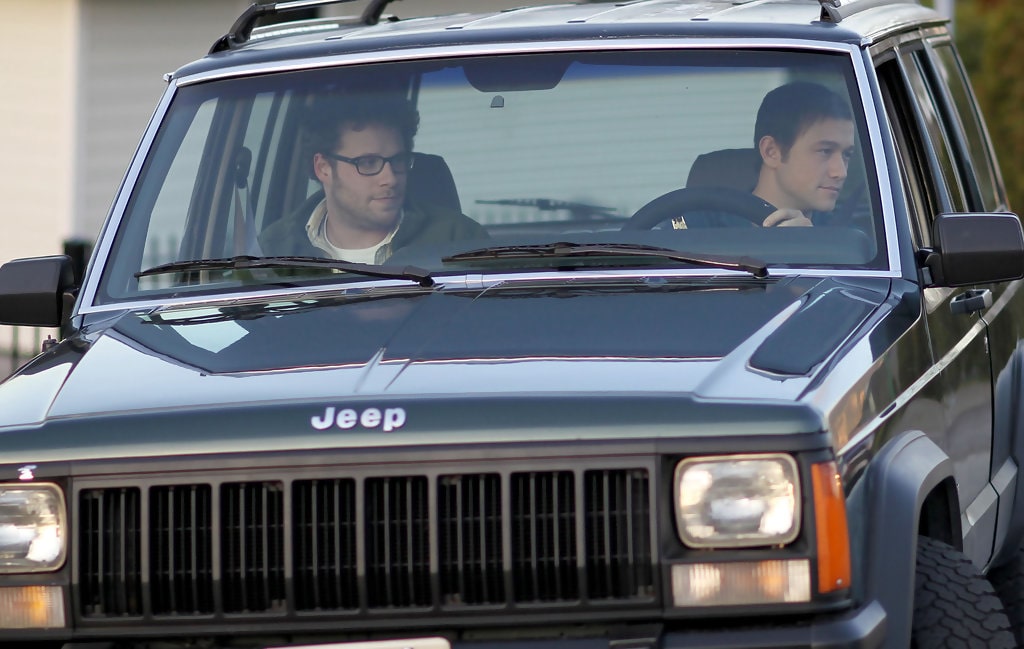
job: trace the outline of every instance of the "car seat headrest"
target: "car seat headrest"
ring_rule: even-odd
[[[686,182],[686,187],[722,187],[747,192],[753,191],[757,183],[761,164],[760,154],[753,148],[743,148],[741,149],[722,149],[699,155],[692,164]]]
[[[462,213],[461,204],[453,176],[447,163],[441,156],[416,152],[413,166],[410,170],[406,189],[408,200],[413,203],[426,203]]]

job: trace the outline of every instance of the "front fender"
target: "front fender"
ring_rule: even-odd
[[[933,441],[920,431],[906,431],[888,440],[870,463],[862,483],[863,491],[851,495],[851,504],[860,518],[863,549],[861,556],[866,583],[864,591],[865,601],[878,600],[885,610],[888,623],[885,647],[905,649],[910,644],[915,576],[916,546],[921,514],[927,498],[937,489],[943,489],[943,482],[952,479],[953,466],[951,460]],[[960,543],[960,517],[953,515],[950,523],[956,544]]]

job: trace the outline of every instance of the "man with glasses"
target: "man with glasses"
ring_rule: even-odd
[[[296,214],[271,225],[259,238],[265,254],[326,256],[357,263],[378,264],[389,258],[394,250],[414,244],[488,237],[481,225],[460,213],[431,206],[407,204],[405,199],[408,175],[414,163],[412,144],[418,125],[418,113],[408,100],[396,97],[363,97],[354,95],[334,100],[316,107],[313,112],[315,123],[310,125],[313,174],[323,187],[323,194],[317,193],[303,204]]]

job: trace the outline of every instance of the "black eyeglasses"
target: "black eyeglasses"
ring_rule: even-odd
[[[351,158],[328,152],[321,153],[331,159],[352,164],[360,175],[369,176],[377,175],[383,170],[385,163],[390,163],[392,170],[395,174],[406,174],[414,165],[414,154],[410,152],[402,152],[390,157],[384,157],[377,155],[368,155]]]

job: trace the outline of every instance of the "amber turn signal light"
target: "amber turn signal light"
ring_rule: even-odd
[[[818,591],[823,594],[849,588],[851,583],[850,547],[844,496],[840,476],[835,461],[811,465],[812,475],[818,562]]]

